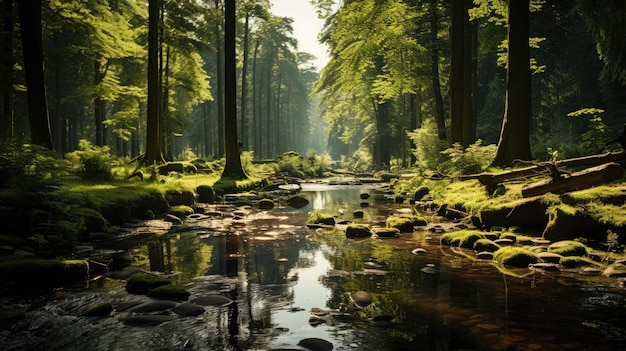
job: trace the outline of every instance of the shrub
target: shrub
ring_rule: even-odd
[[[478,173],[486,169],[491,163],[495,156],[497,148],[496,145],[490,144],[491,145],[481,146],[483,140],[479,139],[464,150],[460,143],[454,143],[452,147],[451,147],[441,152],[448,156],[450,161],[448,171],[452,173],[469,174],[474,173]]]
[[[417,160],[416,162],[419,167],[426,170],[441,170],[441,165],[446,161],[446,157],[440,152],[448,145],[447,141],[439,139],[437,127],[434,120],[427,120],[423,122],[422,127],[411,132],[407,132],[407,134],[417,147],[412,150]]]
[[[107,146],[100,147],[94,146],[89,142],[85,140],[80,140],[79,145],[80,149],[67,154],[67,158],[71,161],[77,171],[82,174],[85,178],[93,180],[112,180],[112,175],[111,171],[115,163],[113,158],[110,153],[110,148]]]

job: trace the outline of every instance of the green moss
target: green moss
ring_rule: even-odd
[[[626,206],[622,205],[621,206],[610,204],[605,204],[598,201],[592,201],[585,206],[589,214],[599,222],[606,225],[613,225],[617,227],[626,227]]]
[[[188,300],[190,293],[186,291],[184,287],[179,285],[171,284],[156,287],[148,293],[148,296],[154,298],[167,300],[178,301],[184,301]]]
[[[175,216],[180,218],[184,218],[194,213],[194,211],[190,206],[182,205],[177,205],[179,206],[174,206],[170,209],[169,213]]]
[[[513,241],[513,243],[516,243],[518,238],[516,234],[508,232],[504,232],[500,235],[499,239],[509,239]]]
[[[494,253],[494,260],[504,265],[512,266],[517,267],[526,267],[530,264],[538,263],[538,258],[536,254],[528,249],[517,247],[502,247]]]
[[[552,244],[548,247],[548,252],[559,254],[563,256],[587,256],[591,250],[585,245],[577,241],[571,240],[563,241],[556,242]]]
[[[315,210],[311,215],[307,221],[307,224],[317,224],[334,225],[335,223],[335,219],[332,215],[328,214],[321,213],[319,210]]]
[[[425,219],[416,215],[406,214],[402,214],[398,215],[393,215],[389,216],[386,220],[386,227],[399,229],[402,232],[412,232],[415,226],[423,226],[427,224]]]
[[[145,273],[134,274],[127,282],[126,285],[126,292],[133,294],[145,295],[154,289],[158,288],[158,287],[171,284],[171,281],[163,277],[158,276],[153,274]]]
[[[562,257],[559,263],[563,266],[569,268],[574,268],[586,266],[593,266],[602,267],[603,265],[589,258],[585,257],[573,256],[567,257]]]
[[[459,230],[461,231],[450,232],[443,234],[440,240],[441,243],[447,245],[456,247],[473,248],[474,244],[480,239],[485,239],[485,233],[481,231],[477,230]]]

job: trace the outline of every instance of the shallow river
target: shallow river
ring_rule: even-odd
[[[192,229],[133,246],[134,267],[170,273],[172,281],[186,286],[192,300],[199,296],[217,294],[230,298],[235,302],[225,307],[207,307],[201,316],[179,318],[154,326],[135,326],[121,322],[129,313],[117,310],[107,317],[85,317],[80,314],[86,305],[109,300],[116,306],[128,301],[148,298],[130,295],[124,291],[124,282],[108,278],[90,284],[90,288],[66,293],[32,306],[24,319],[0,331],[0,350],[331,350],[378,350],[623,350],[626,343],[626,295],[623,281],[597,277],[585,277],[572,273],[534,273],[521,278],[503,275],[488,262],[470,260],[439,244],[439,234],[427,231],[402,234],[398,239],[347,239],[341,229],[306,229],[305,222],[315,208],[352,220],[354,210],[362,209],[365,217],[358,222],[382,226],[388,214],[411,210],[411,205],[385,200],[374,186],[335,186],[308,184],[300,194],[311,201],[305,208],[295,209],[280,203],[270,211],[225,209],[235,215],[205,217],[190,224]],[[363,308],[356,307],[349,296],[356,291],[367,291],[372,297],[372,304]],[[359,198],[364,192],[373,195],[367,201]],[[425,253],[411,253],[416,248],[425,248]]]

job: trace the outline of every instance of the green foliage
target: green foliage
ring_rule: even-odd
[[[483,140],[479,139],[464,150],[460,143],[454,143],[452,147],[441,152],[448,156],[450,161],[450,165],[447,172],[465,174],[478,173],[485,170],[491,163],[495,156],[497,148],[496,145],[490,144],[492,145],[481,146]]]
[[[302,178],[314,178],[327,176],[331,161],[330,156],[326,153],[318,155],[313,151],[309,151],[306,158],[295,152],[291,151],[274,158],[275,165],[274,166],[275,171],[289,174],[290,176]]]
[[[112,180],[112,175],[111,170],[116,163],[115,160],[110,153],[110,148],[107,146],[100,147],[94,146],[88,141],[83,139],[79,143],[80,149],[67,154],[66,156],[72,163],[77,171],[86,178],[92,180]]]
[[[442,170],[442,166],[446,160],[445,155],[440,152],[448,146],[448,144],[445,140],[440,140],[438,134],[437,126],[434,120],[428,120],[424,121],[422,127],[411,132],[406,132],[416,146],[416,148],[412,150],[417,160],[416,162],[419,168],[423,170]]]
[[[601,109],[593,108],[584,108],[567,114],[568,117],[584,117],[588,116],[588,125],[585,132],[583,132],[576,146],[579,154],[585,155],[584,154],[600,152],[607,139],[607,126],[605,125],[601,116],[605,111]]]

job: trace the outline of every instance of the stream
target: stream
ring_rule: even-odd
[[[169,234],[136,243],[126,248],[132,258],[131,268],[155,271],[186,287],[192,302],[199,297],[220,295],[233,301],[229,305],[204,307],[205,311],[198,316],[173,318],[157,325],[136,325],[123,322],[132,313],[119,306],[152,301],[149,297],[127,294],[124,281],[110,277],[91,282],[88,287],[60,292],[55,296],[23,304],[27,311],[24,317],[0,328],[0,350],[415,350],[622,350],[626,341],[626,293],[623,280],[568,272],[535,272],[520,278],[503,275],[489,261],[471,260],[438,243],[440,232],[427,230],[401,234],[400,238],[347,239],[340,223],[334,228],[308,229],[305,224],[311,212],[317,210],[337,215],[338,219],[381,226],[389,214],[412,211],[412,204],[398,204],[384,196],[377,185],[346,185],[304,184],[299,194],[311,202],[299,210],[278,202],[273,209],[264,211],[225,204],[208,206],[206,214],[186,221],[185,231],[171,229]],[[88,317],[81,314],[88,305],[109,301],[115,308],[109,316]],[[366,291],[371,298],[371,304],[359,308],[350,297],[356,291]],[[363,210],[365,218],[354,220],[353,210]],[[429,223],[442,220],[425,213]],[[153,230],[138,225],[131,231]],[[359,197],[364,193],[371,195],[366,201]]]

